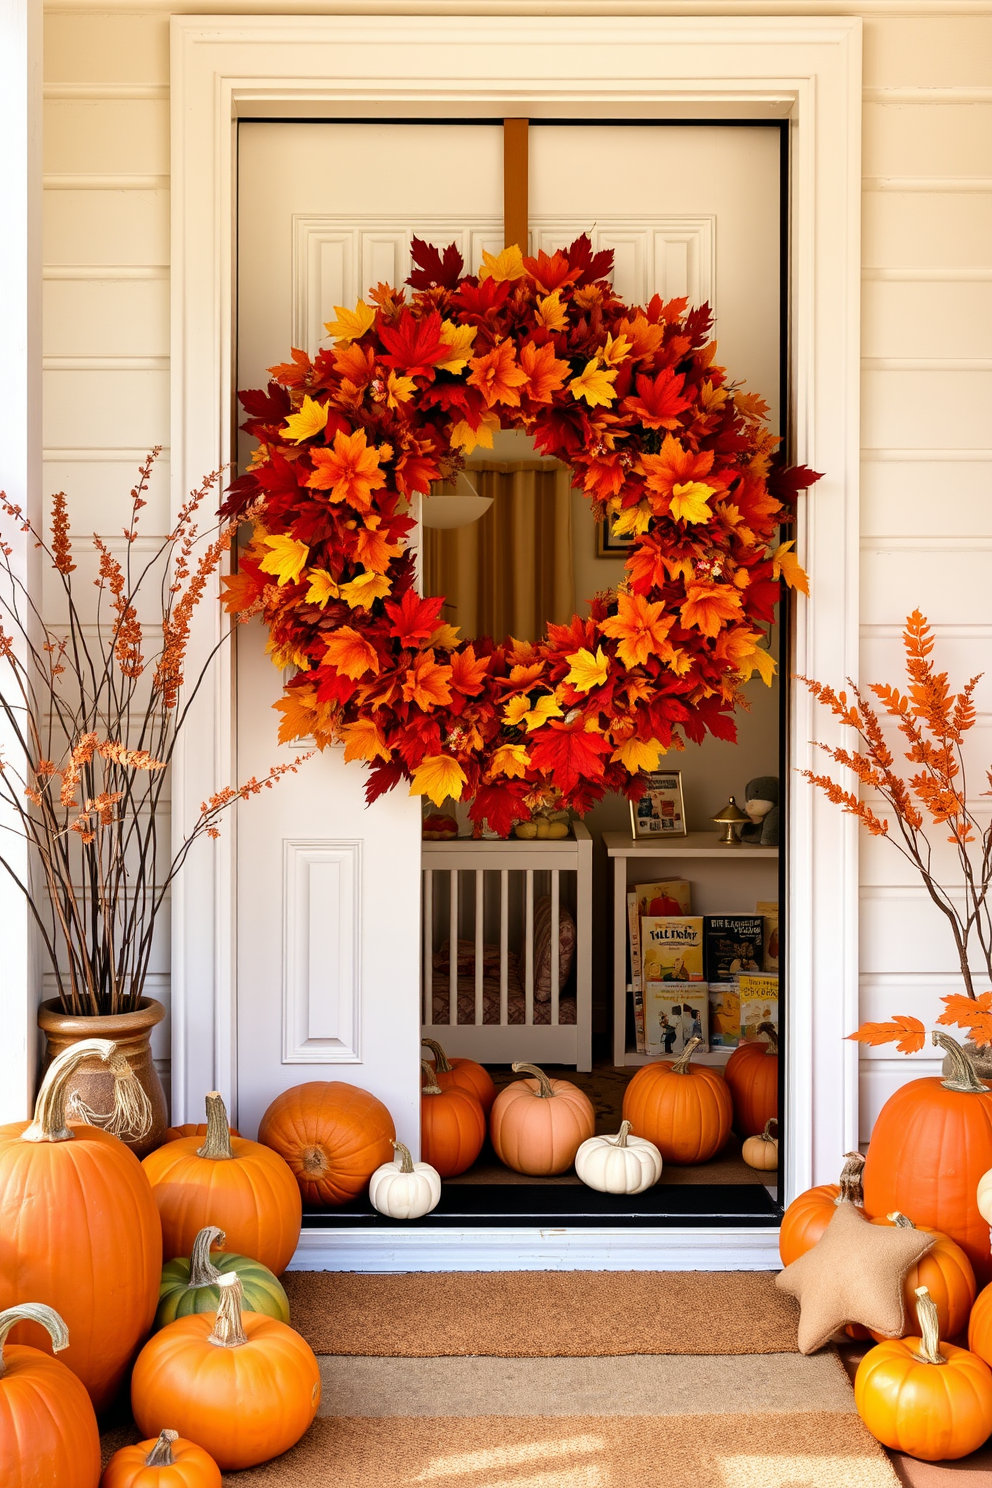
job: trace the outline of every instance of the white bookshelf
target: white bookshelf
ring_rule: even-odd
[[[626,1023],[627,993],[627,918],[626,895],[631,884],[667,877],[689,879],[693,888],[692,914],[728,914],[753,913],[758,900],[778,900],[778,848],[741,843],[731,846],[719,844],[716,830],[664,840],[640,839],[616,831],[602,834],[609,858],[613,861],[614,1004],[613,1063],[618,1066],[640,1066],[654,1061],[627,1046]],[[722,1049],[696,1056],[698,1063],[722,1066],[732,1050]]]

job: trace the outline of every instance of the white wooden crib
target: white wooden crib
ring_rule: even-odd
[[[591,1016],[592,839],[583,824],[576,821],[570,838],[558,841],[484,840],[427,841],[423,842],[422,959],[422,1024],[424,1036],[439,1039],[448,1054],[499,1065],[520,1061],[591,1069]],[[550,935],[550,999],[535,1002],[534,910],[540,894],[550,896],[550,926],[559,926],[559,905],[567,905],[575,921],[576,938],[572,972],[565,988],[559,989],[559,935]],[[458,941],[475,943],[471,978],[458,975]],[[441,973],[435,968],[435,956],[447,940],[449,968]],[[514,967],[512,951],[518,954],[519,974]]]

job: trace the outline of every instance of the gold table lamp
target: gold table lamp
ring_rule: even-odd
[[[712,821],[723,828],[723,832],[719,839],[719,844],[730,846],[740,845],[740,840],[736,832],[736,827],[749,821],[749,817],[737,808],[735,797],[731,795],[727,804],[721,811],[712,817]]]

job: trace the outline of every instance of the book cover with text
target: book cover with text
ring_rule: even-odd
[[[702,981],[704,972],[703,963],[703,918],[687,916],[643,916],[640,923],[641,939],[642,972],[645,988],[649,981]]]

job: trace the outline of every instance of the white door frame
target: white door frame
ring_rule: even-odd
[[[537,0],[530,15],[177,16],[172,19],[172,462],[174,503],[232,455],[235,303],[236,126],[238,118],[497,117],[523,111],[533,118],[789,118],[791,127],[791,271],[789,321],[793,457],[827,473],[799,508],[798,549],[811,578],[813,602],[797,602],[794,670],[838,686],[858,668],[861,20],[855,18],[544,15]],[[789,958],[790,1020],[786,1088],[789,1140],[784,1195],[835,1177],[840,1155],[857,1140],[857,1049],[843,1038],[857,1025],[857,824],[799,783],[787,792],[791,868]],[[204,1090],[217,1087],[235,1099],[234,831],[194,854],[174,893],[172,987],[174,1120],[198,1119]],[[234,741],[230,672],[226,669],[202,705],[173,771],[175,829],[182,832],[208,794],[231,779]],[[833,738],[830,725],[799,690],[792,711],[792,761],[798,768],[814,762],[810,737]],[[193,650],[201,656],[220,634],[220,607],[201,605]],[[670,1232],[657,1232],[652,1264],[664,1264],[661,1255]],[[768,1240],[746,1252],[754,1265]]]

